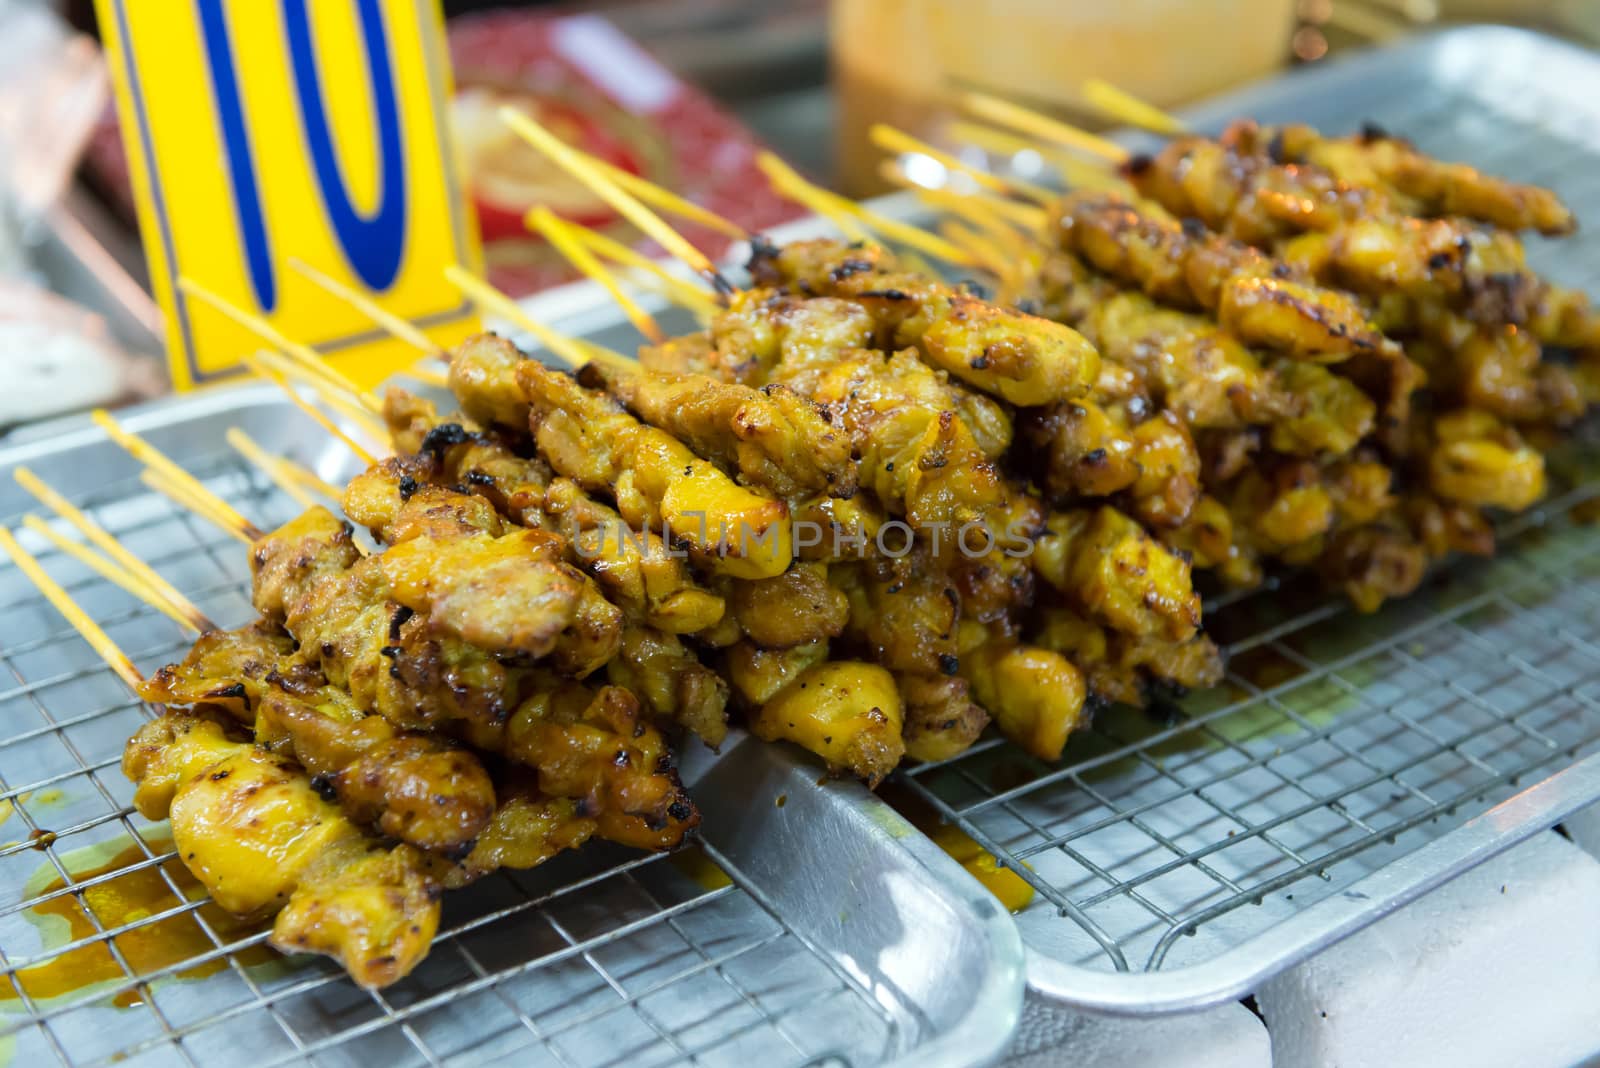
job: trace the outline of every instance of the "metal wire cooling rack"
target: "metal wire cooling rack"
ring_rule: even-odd
[[[501,873],[447,898],[444,924],[429,959],[407,980],[383,992],[361,992],[325,959],[280,958],[264,949],[265,932],[234,929],[198,892],[157,830],[129,812],[132,788],[117,767],[123,743],[148,713],[13,567],[0,571],[0,1064],[75,1066],[236,1063],[242,1055],[259,1068],[292,1062],[325,1065],[666,1065],[863,1065],[903,1057],[939,1031],[877,978],[792,925],[753,890],[728,858],[705,845],[706,861],[593,848],[571,853],[531,872]],[[240,544],[125,478],[80,495],[41,462],[39,470],[219,621],[249,618],[245,554]],[[165,618],[33,539],[40,561],[140,665],[155,665],[181,656],[190,638]],[[259,524],[279,523],[298,510],[251,469],[213,452],[184,456],[185,465]],[[1014,935],[1008,1008],[974,995],[999,1034],[965,1044],[989,1056],[1013,1024],[1020,995],[1020,955]],[[270,414],[286,442],[318,440],[309,423],[297,438],[281,424],[297,416],[280,403]],[[0,491],[0,520],[15,525],[18,500]],[[213,448],[221,430],[192,435]],[[972,938],[985,948],[996,935],[980,930]],[[965,1063],[944,1049],[939,1064]],[[730,884],[712,862],[739,878]]]
[[[1302,581],[1207,608],[1207,628],[1231,657],[1223,687],[1142,713],[1113,708],[1071,743],[1063,763],[1049,767],[993,741],[944,764],[905,770],[901,779],[1030,882],[1038,897],[1017,920],[1030,954],[1030,986],[1069,1003],[1130,1012],[1159,1012],[1239,997],[1261,980],[1516,839],[1549,826],[1574,807],[1600,799],[1600,758],[1583,765],[1580,782],[1545,791],[1539,805],[1474,822],[1472,817],[1600,749],[1600,531],[1569,522],[1566,508],[1600,494],[1593,441],[1570,450],[1566,492],[1504,530],[1499,560],[1453,566],[1416,596],[1363,618]],[[1437,155],[1557,189],[1584,220],[1600,220],[1600,61],[1569,46],[1513,30],[1460,30],[1257,88],[1205,107],[1193,120],[1204,130],[1246,114],[1268,122],[1308,122],[1335,133],[1372,119]],[[1533,243],[1530,261],[1566,284],[1600,293],[1600,262],[1593,239]]]

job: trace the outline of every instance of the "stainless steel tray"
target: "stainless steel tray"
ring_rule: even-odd
[[[1600,531],[1568,523],[1564,506],[1600,492],[1592,467],[1573,473],[1567,495],[1516,521],[1502,536],[1502,560],[1450,568],[1419,595],[1368,618],[1295,585],[1239,599],[1207,624],[1226,644],[1233,665],[1224,686],[1146,714],[1114,709],[1073,742],[1061,764],[1046,767],[996,742],[943,765],[908,770],[901,777],[1030,881],[1039,896],[1019,917],[1033,992],[1065,1005],[1134,1014],[1167,1012],[1237,999],[1265,979],[1600,797]],[[1373,120],[1440,156],[1558,189],[1589,226],[1600,226],[1600,60],[1594,53],[1519,30],[1454,30],[1293,74],[1210,103],[1189,116],[1199,128],[1216,129],[1234,117],[1306,122],[1339,133]],[[1559,280],[1600,294],[1600,259],[1592,236],[1533,244],[1530,260]]]
[[[323,1065],[729,1065],[976,1065],[998,1057],[1021,1011],[1024,958],[1014,923],[979,886],[886,806],[855,784],[825,781],[777,747],[734,736],[718,757],[700,748],[685,757],[684,772],[704,812],[704,852],[733,879],[723,884],[704,862],[589,847],[528,873],[499,874],[447,899],[444,928],[428,960],[407,980],[381,993],[362,992],[322,959],[258,959],[262,935],[226,940],[174,889],[119,928],[94,913],[93,929],[67,940],[64,920],[39,917],[38,902],[111,889],[174,856],[153,829],[128,809],[131,789],[117,766],[123,742],[147,713],[12,566],[0,564],[0,899],[0,1061],[21,1065],[312,1063]],[[0,522],[11,527],[32,504],[11,481],[11,468],[23,462],[78,503],[220,622],[248,619],[246,556],[241,545],[142,489],[131,461],[82,420],[53,424],[51,433],[0,451]],[[336,478],[350,474],[349,458],[270,388],[225,387],[128,412],[126,421],[265,526],[289,518],[295,507],[222,446],[224,429],[238,424],[264,444]],[[47,567],[145,670],[180,655],[188,640],[173,624],[39,543],[30,543]],[[43,1000],[16,994],[15,973],[105,945],[117,946],[115,977]],[[153,922],[197,925],[203,941],[182,959],[142,965],[130,947],[136,931]],[[132,849],[135,863],[110,875],[82,875],[116,851]],[[199,964],[215,974],[184,977]]]

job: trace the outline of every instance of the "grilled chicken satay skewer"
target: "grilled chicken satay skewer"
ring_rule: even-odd
[[[821,408],[782,388],[759,390],[693,373],[660,374],[613,362],[588,364],[579,372],[580,383],[612,393],[643,421],[679,439],[700,455],[737,474],[745,484],[766,489],[794,504],[817,493],[848,499],[856,491],[856,478],[847,438],[833,429]],[[633,319],[640,315],[614,278],[598,261],[574,255],[575,249],[565,242],[558,247],[574,266],[601,285]],[[666,340],[652,320],[640,324],[641,333],[658,346]],[[547,211],[541,216],[533,212],[543,230],[554,232],[559,223]]]
[[[1039,735],[1031,735],[1025,724],[1045,722],[1029,716],[1016,707],[1017,702],[1010,701],[1011,686],[989,686],[995,675],[982,671],[983,665],[996,663],[1017,664],[1034,663],[1042,658],[1013,642],[1009,646],[1002,643],[989,650],[974,649],[974,681],[984,688],[986,700],[994,703],[1009,734],[1023,739],[1042,755],[1049,756],[1059,752],[1059,744],[1066,731],[1058,726],[1074,722],[1073,715],[1052,715],[1047,719],[1058,728]],[[871,317],[863,308],[851,312],[850,304],[831,298],[823,298],[817,301],[800,303],[801,308],[815,307],[821,318],[830,320],[828,343],[847,351],[851,345],[869,345],[874,328]],[[814,255],[814,245],[786,250],[793,265],[779,272],[785,281],[803,277],[814,285],[814,280],[845,274],[861,276],[871,283],[870,272],[875,268],[871,262],[854,264],[848,272],[838,272],[839,264]],[[918,602],[922,599],[898,578],[886,577],[881,580],[871,579],[861,588],[869,599],[862,613],[864,619],[896,605]],[[923,734],[911,734],[913,703],[907,702],[908,741],[916,745],[918,754],[933,758],[948,754],[971,742],[973,735],[964,728],[955,736],[946,736],[937,726]],[[810,329],[794,308],[784,308],[779,316],[789,329],[801,334]],[[972,722],[964,714],[947,712],[950,703],[944,703],[938,723],[943,723],[946,730]],[[862,388],[875,393],[883,391],[882,376],[867,374]],[[927,690],[912,676],[907,676],[907,692],[920,695]],[[757,382],[767,380],[774,370],[757,361],[755,368],[760,370],[760,376],[748,380]],[[1063,695],[1052,710],[1058,714],[1070,701],[1068,688],[1057,687]],[[861,332],[852,339],[849,326],[841,332],[839,322],[850,323],[853,314]],[[960,658],[956,655],[957,647],[952,647],[945,652],[954,670],[960,670]],[[1062,661],[1045,656],[1041,662],[1055,665],[1058,676]],[[918,662],[889,660],[891,666],[901,662],[909,671]],[[735,306],[725,316],[738,317],[740,309],[736,298]],[[937,632],[943,625],[935,622],[927,625],[926,630]],[[930,604],[949,604],[942,598],[928,598]],[[861,256],[860,252],[848,252],[841,248],[839,255]],[[970,476],[974,465],[962,465],[961,469]],[[874,600],[873,589],[889,595]],[[647,351],[645,362],[648,367],[654,358]],[[714,358],[704,366],[717,366],[713,354],[707,354]],[[821,352],[808,358],[814,360],[821,358]],[[866,633],[862,637],[870,643],[873,639]],[[813,365],[819,367],[829,365],[820,362]],[[975,723],[981,730],[982,718]],[[781,356],[776,367],[783,367]],[[671,360],[674,354],[668,353],[664,356]],[[760,301],[771,299],[761,295]],[[933,672],[941,670],[935,664]],[[735,332],[734,338],[744,336]],[[881,640],[892,641],[892,636]]]
[[[446,485],[473,484],[492,499],[502,514],[521,525],[555,530],[579,548],[570,561],[588,570],[615,602],[645,626],[625,633],[620,663],[639,665],[616,681],[643,684],[640,691],[660,718],[681,723],[714,746],[725,736],[725,686],[672,636],[713,627],[723,615],[722,599],[700,586],[657,536],[631,531],[625,536],[622,518],[566,479],[553,479],[541,463],[517,456],[493,437],[446,422],[428,405],[400,391],[392,391],[384,409],[396,447],[430,464],[409,464],[401,477]],[[497,364],[514,365],[522,356],[500,339],[485,337],[462,346]],[[431,345],[423,335],[401,330],[395,335],[424,347]],[[364,515],[359,504],[353,513],[377,529],[385,522],[381,515]],[[648,678],[667,673],[675,676],[669,685]],[[385,314],[374,320],[387,329],[394,327]],[[335,500],[346,495],[327,488]]]
[[[358,984],[372,988],[387,986],[410,972],[426,955],[441,916],[437,886],[421,853],[406,844],[387,849],[321,796],[304,770],[287,758],[258,748],[215,713],[166,712],[142,728],[129,743],[123,758],[124,772],[137,784],[134,805],[148,819],[168,819],[177,853],[221,907],[239,916],[275,917],[271,943],[286,952],[313,952],[334,956]],[[7,531],[0,530],[0,546],[118,675],[136,689],[143,680],[128,659]]]
[[[18,481],[89,538],[99,553],[67,541],[30,515],[28,525],[135,596],[194,630],[199,641],[182,664],[168,666],[138,687],[144,699],[164,705],[206,705],[224,709],[263,738],[263,718],[271,720],[285,750],[316,776],[360,821],[421,848],[455,850],[467,845],[484,828],[495,803],[488,775],[473,756],[434,737],[396,731],[382,719],[369,718],[293,655],[292,643],[275,628],[251,625],[236,631],[222,631],[156,572],[24,467],[16,472]]]
[[[793,729],[796,721],[817,723],[817,717],[802,717],[789,706],[775,691],[752,694],[748,686],[744,691],[760,708],[753,724],[768,737],[789,737],[818,752],[833,763],[850,767],[871,780],[882,772],[868,769],[891,767],[899,756],[898,744],[888,748],[886,739],[899,734],[899,711],[897,706],[882,723],[889,731],[877,730],[874,724],[852,724],[836,716],[825,716],[827,736],[811,737],[807,730]],[[787,680],[796,689],[783,691],[798,695],[810,685],[816,685],[818,694],[828,693],[827,680],[820,673],[834,672],[843,678],[853,678],[861,692],[874,692],[870,684],[862,684],[861,679],[872,671],[866,665],[825,662],[826,652],[821,643],[812,641],[808,647],[825,661],[797,669],[800,678]],[[633,376],[630,390],[634,403],[641,403],[640,390],[649,387]],[[1058,657],[1056,662],[1073,678],[1077,676]],[[892,708],[886,697],[877,707],[882,711]],[[977,726],[980,730],[984,718],[980,711]],[[1060,721],[1069,725],[1073,717],[1065,716]],[[1071,700],[1063,693],[1060,703]],[[658,415],[665,406],[655,405]],[[749,402],[749,395],[738,398]],[[482,375],[474,377],[482,384]]]
[[[1594,345],[1600,329],[1582,294],[1549,285],[1526,270],[1514,231],[1528,228],[1555,235],[1571,232],[1573,216],[1549,191],[1484,175],[1466,166],[1435,161],[1377,129],[1349,138],[1327,138],[1302,125],[1267,131],[1242,121],[1216,139],[1178,137],[1152,157],[1133,157],[1111,149],[1103,157],[1122,167],[1138,191],[1179,216],[1197,218],[1212,228],[1268,249],[1371,295],[1391,300],[1397,292],[1464,305],[1473,318],[1489,323],[1506,316],[1530,323],[1543,341],[1563,345]],[[1034,129],[1044,136],[1072,137],[1059,125]],[[1493,233],[1454,216],[1506,229]],[[1515,277],[1514,293],[1504,283]]]
[[[580,672],[592,671],[609,660],[620,638],[620,615],[570,566],[558,563],[557,537],[532,530],[511,537],[535,540],[547,549],[525,554],[517,542],[494,543],[500,525],[470,495],[445,493],[445,500],[417,500],[409,538],[378,555],[362,559],[343,524],[324,509],[315,508],[278,530],[251,539],[257,608],[295,633],[303,649],[320,652],[316,665],[336,687],[350,691],[360,708],[376,712],[402,730],[454,724],[475,743],[536,767],[552,795],[593,795],[603,835],[651,847],[675,842],[698,818],[669,769],[658,770],[666,746],[658,733],[638,722],[637,702],[624,691],[562,683],[541,670],[502,667],[472,639],[487,640],[492,647],[555,655],[552,662]],[[566,692],[562,722],[508,721],[518,684],[552,694]],[[100,412],[96,418],[138,457],[182,471]],[[587,739],[603,743],[606,731],[618,734],[601,762],[567,750]],[[503,580],[482,586],[484,562]],[[432,523],[443,523],[444,541],[425,533]],[[468,566],[467,557],[488,552],[491,558]],[[631,754],[626,765],[611,760],[620,750]],[[576,614],[589,622],[566,633]]]
[[[947,678],[944,684],[927,685],[911,674],[892,683],[903,699],[894,703],[879,668],[828,660],[826,639],[838,633],[835,629],[818,636],[782,634],[764,624],[756,634],[764,641],[779,641],[780,648],[760,650],[744,641],[729,652],[735,687],[754,708],[752,726],[762,737],[790,739],[872,781],[899,759],[902,715],[907,742],[923,758],[939,758],[971,743],[989,717],[965,699],[966,682]],[[1072,698],[1072,685],[1081,678],[1060,656],[1043,650],[999,652],[975,651],[974,665],[1009,732],[1023,738],[1044,757],[1057,755],[1082,703]],[[647,376],[606,371],[603,376],[654,423],[670,417],[668,396],[686,397],[685,389],[749,406],[761,395],[701,376]],[[853,721],[846,715],[803,715],[798,706],[815,704],[837,680],[852,679],[858,693],[876,693],[881,722]],[[727,417],[715,416],[673,429],[715,452],[715,428]],[[769,583],[741,582],[734,599],[736,617],[743,595]],[[777,611],[764,614],[776,621],[805,613],[785,612],[776,601]],[[805,592],[803,585],[795,591],[814,601],[828,599],[821,591]],[[1007,685],[987,685],[999,677],[984,664],[1006,672]],[[936,592],[929,600],[946,610],[952,602]],[[918,596],[907,592],[893,601],[903,606]],[[804,565],[785,577],[805,578]],[[660,403],[650,400],[651,393],[664,390]],[[1041,700],[1036,693],[1042,689],[1051,695]],[[808,686],[817,697],[806,700]],[[822,591],[828,584],[819,576]]]
[[[182,663],[165,667],[137,685],[142,697],[170,708],[185,705],[223,711],[254,732],[256,744],[292,757],[313,776],[313,784],[325,797],[331,792],[355,822],[428,851],[429,868],[449,886],[462,885],[500,867],[530,868],[584,841],[595,831],[595,820],[578,814],[578,801],[542,796],[527,776],[501,774],[494,783],[473,754],[444,739],[417,732],[398,732],[380,718],[362,714],[350,700],[293,659],[292,642],[278,629],[261,621],[223,632],[151,568],[25,469],[18,469],[20,483],[85,533],[102,553],[71,542],[31,516],[27,524],[119,586],[198,633],[197,643]],[[235,427],[228,437],[287,490],[296,486],[281,470],[286,461],[269,455]]]

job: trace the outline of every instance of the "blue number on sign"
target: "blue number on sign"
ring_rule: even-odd
[[[242,238],[249,276],[259,307],[270,312],[275,306],[275,280],[254,166],[229,39],[223,0],[198,0],[198,9],[213,91],[231,178],[234,205]]]
[[[320,192],[338,240],[356,274],[374,291],[389,288],[399,271],[405,238],[406,188],[398,104],[388,43],[378,0],[357,0],[367,63],[369,86],[377,118],[380,191],[376,211],[365,217],[354,208],[341,172],[325,107],[316,64],[306,0],[283,0],[286,30],[301,115]]]

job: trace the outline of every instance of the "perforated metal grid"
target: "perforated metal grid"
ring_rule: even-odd
[[[903,771],[904,781],[1028,880],[1038,897],[1018,919],[1028,948],[1052,961],[1104,971],[1191,970],[1196,990],[1225,987],[1230,977],[1201,968],[1290,920],[1300,924],[1299,952],[1333,938],[1335,918],[1318,919],[1317,903],[1350,894],[1363,878],[1402,860],[1496,802],[1600,747],[1600,531],[1568,522],[1567,507],[1600,493],[1592,441],[1564,454],[1566,490],[1502,531],[1500,560],[1451,566],[1416,596],[1364,618],[1304,581],[1207,606],[1207,628],[1229,655],[1230,669],[1222,687],[1141,713],[1113,708],[1072,741],[1062,764],[1048,767],[996,742],[978,746],[949,763]],[[1573,102],[1600,70],[1593,56],[1508,31],[1474,31],[1367,61],[1357,72],[1264,90],[1204,111],[1197,124],[1211,129],[1242,113],[1267,121],[1303,121],[1339,133],[1372,119],[1437,156],[1557,189],[1583,220],[1600,220],[1600,111]],[[1530,263],[1565,284],[1600,293],[1600,258],[1591,235],[1530,244]],[[1237,961],[1257,971],[1289,961]]]
[[[279,957],[260,948],[266,933],[229,933],[184,875],[169,840],[129,809],[132,787],[118,768],[123,743],[148,713],[14,567],[0,564],[0,988],[0,1061],[18,1065],[211,1064],[427,1065],[511,1063],[569,1068],[603,1065],[840,1065],[878,1063],[917,1043],[902,1021],[839,965],[709,863],[591,846],[530,872],[501,873],[447,897],[444,924],[430,956],[409,979],[382,992],[363,992],[325,959]],[[74,502],[167,577],[213,619],[250,618],[244,546],[131,482],[120,482]],[[146,670],[182,655],[190,638],[177,625],[24,532],[24,543],[127,653]],[[184,463],[259,524],[281,522],[296,507],[247,468],[213,455]],[[704,847],[714,863],[733,871],[727,859]],[[115,870],[92,874],[115,856]],[[158,924],[161,938],[140,937]]]

